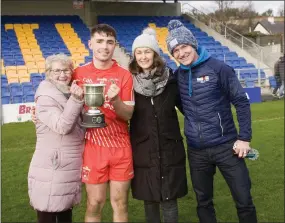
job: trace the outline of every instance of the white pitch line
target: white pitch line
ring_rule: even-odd
[[[256,120],[252,121],[252,123],[257,122],[262,122],[276,120],[284,119],[284,117],[277,117],[275,118],[268,119],[264,119]]]

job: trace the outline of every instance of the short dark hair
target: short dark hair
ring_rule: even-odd
[[[90,34],[91,34],[91,38],[95,33],[104,33],[108,36],[112,36],[116,39],[117,39],[117,35],[115,29],[111,26],[107,24],[98,24],[96,25],[92,28]]]
[[[165,66],[166,65],[164,60],[155,52],[154,53],[154,57],[153,62],[152,69],[156,67],[157,68],[156,73],[161,73]],[[138,64],[135,57],[134,55],[129,65],[129,70],[132,74],[136,75],[136,74],[144,72],[143,71],[143,70]]]

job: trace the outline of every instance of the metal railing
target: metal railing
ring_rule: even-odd
[[[241,83],[245,81],[246,80],[252,80],[256,81],[257,80],[257,86],[262,87],[262,86],[266,81],[269,78],[265,76],[266,77],[261,77],[261,72],[265,70],[270,70],[270,68],[258,68],[260,69],[252,68],[242,68],[240,69],[233,69],[236,71],[238,78]],[[251,71],[253,70],[257,70],[257,78],[258,79],[250,77],[242,78],[241,76],[241,72],[244,71]]]
[[[224,36],[224,37],[240,47],[240,48],[244,50],[252,56],[257,59],[258,64],[261,62],[265,63],[264,62],[263,51],[262,47],[257,44],[251,40],[243,36],[234,30],[228,27],[227,25],[220,22],[194,7],[188,3],[183,3],[182,6],[182,13],[187,15],[187,14],[206,25],[220,34]]]

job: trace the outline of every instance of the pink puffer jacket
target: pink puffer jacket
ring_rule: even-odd
[[[36,131],[37,137],[36,148],[30,166],[28,176],[28,190],[30,199],[30,203],[36,210],[48,212],[58,212],[66,210],[79,203],[81,199],[81,178],[82,156],[84,144],[84,130],[80,128],[79,123],[80,120],[79,115],[85,102],[76,100],[72,95],[69,99],[50,82],[46,80],[41,82],[35,96],[36,102],[36,115],[39,121],[36,125]]]

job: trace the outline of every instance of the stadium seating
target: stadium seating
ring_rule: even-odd
[[[8,84],[7,76],[5,75],[1,75],[1,84]]]
[[[1,91],[2,95],[4,93],[9,93],[10,92],[9,87],[7,83],[3,83],[2,81],[1,86]]]
[[[1,103],[4,104],[10,104],[10,93],[8,92],[1,92]]]
[[[14,104],[23,103],[23,96],[19,94],[20,95],[15,95],[11,97],[11,103]]]
[[[92,61],[92,53],[88,46],[88,41],[90,37],[89,29],[78,16],[1,16],[2,23],[1,36],[1,45],[2,43],[1,56],[2,71],[1,80],[1,90],[6,92],[8,91],[10,98],[6,99],[9,95],[5,95],[3,102],[20,103],[32,100],[31,94],[27,95],[28,92],[35,92],[41,81],[45,79],[45,58],[50,55],[60,53],[64,53],[71,56],[76,66]],[[204,46],[211,55],[216,58],[223,61],[235,69],[245,69],[240,71],[240,81],[249,80],[257,81],[258,75],[258,71],[253,64],[248,63],[243,57],[239,57],[236,52],[230,51],[228,47],[224,46],[206,33],[196,27],[189,21],[179,16],[98,16],[98,22],[110,24],[116,29],[119,45],[126,50],[124,51],[130,54],[133,41],[142,31],[146,27],[151,27],[156,30],[158,42],[161,50],[161,54],[164,58],[168,66],[174,70],[177,69],[178,64],[167,50],[165,39],[168,33],[167,26],[168,22],[172,19],[179,19],[185,26],[191,30],[198,41],[199,45]],[[264,80],[266,78],[265,74],[262,70],[261,76]]]
[[[35,95],[33,90],[26,92],[26,94],[24,96],[23,101],[27,103],[30,102],[34,102],[34,95]]]
[[[145,27],[152,27],[156,32],[159,45],[162,51],[161,52],[167,63],[167,65],[173,69],[176,69],[178,64],[174,60],[167,50],[167,48],[165,40],[168,33],[167,27],[168,23],[171,19],[177,19],[181,21],[186,27],[190,29],[197,40],[199,45],[205,47],[211,56],[215,58],[223,61],[227,64],[235,69],[240,69],[240,80],[243,81],[247,78],[256,82],[258,79],[257,70],[253,64],[249,63],[242,57],[238,57],[237,53],[230,51],[228,47],[224,46],[206,33],[202,31],[198,28],[193,25],[190,21],[186,20],[182,17],[176,16],[161,16],[157,17],[139,16],[99,16],[98,19],[99,23],[105,23],[109,24],[115,28],[117,32],[120,45],[124,48],[127,53],[131,54],[132,44],[134,40],[142,31]],[[264,79],[266,78],[265,74],[262,70],[261,74],[261,78]]]
[[[24,82],[23,84],[22,82],[22,87],[23,95],[28,95],[26,94],[30,92],[33,91],[33,87],[32,83],[28,82]]]
[[[21,84],[17,83],[11,83],[10,86],[10,92],[11,96],[21,95],[23,94]]]
[[[245,86],[248,88],[254,88],[255,86],[255,84],[254,80],[246,79],[245,82]]]
[[[32,100],[31,94],[26,95],[27,92],[35,92],[40,83],[45,77],[45,58],[50,55],[60,53],[64,53],[72,57],[75,67],[92,59],[88,45],[88,41],[90,37],[89,30],[82,20],[77,16],[1,16],[2,23],[1,36],[1,45],[2,43],[1,55],[3,59],[2,64],[1,89],[10,92],[12,89],[9,100],[4,99],[6,103],[20,103]],[[22,97],[16,94],[22,91]],[[15,87],[14,83],[21,84]],[[4,86],[4,83],[12,86]],[[26,82],[30,82],[27,86]]]

